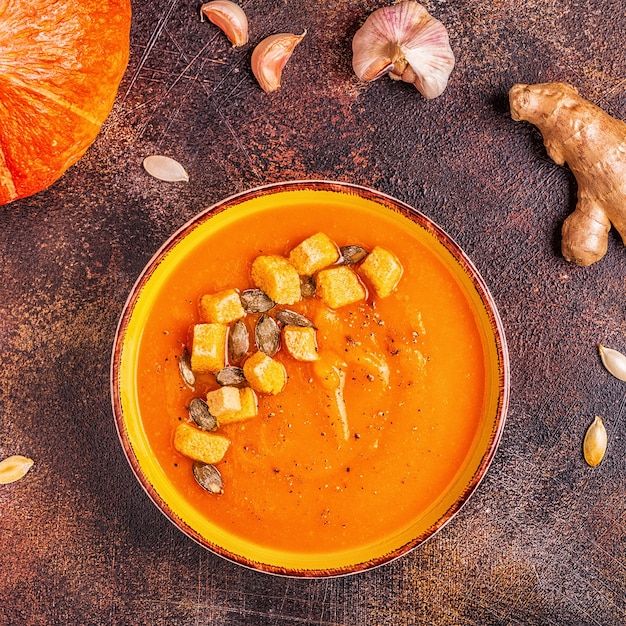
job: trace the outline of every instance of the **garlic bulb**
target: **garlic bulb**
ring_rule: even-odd
[[[254,75],[262,89],[267,93],[273,92],[280,87],[282,71],[294,50],[306,34],[306,29],[301,36],[288,33],[280,33],[269,36],[260,42],[255,48],[251,57],[251,67]]]
[[[201,10],[201,17],[205,16],[213,23],[224,32],[233,46],[236,47],[242,46],[248,42],[248,21],[244,12],[241,7],[230,0],[213,0],[202,5]]]
[[[375,10],[353,37],[353,69],[359,78],[366,81],[372,81],[386,74],[392,78],[413,84],[426,99],[436,98],[444,91],[455,62],[454,55],[450,47],[448,34],[444,25],[430,15],[423,6],[412,0],[406,0],[393,5]]]

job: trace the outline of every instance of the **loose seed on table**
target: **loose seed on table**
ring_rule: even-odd
[[[14,455],[4,459],[0,463],[0,484],[8,484],[19,480],[25,476],[33,465],[33,459],[18,455]]]
[[[598,465],[602,460],[605,454],[607,446],[607,433],[602,420],[599,416],[596,416],[593,422],[587,430],[584,440],[583,447],[584,457],[589,466],[593,467]]]
[[[626,382],[626,356],[623,354],[613,349],[600,345],[599,348],[601,359],[606,369],[615,377]]]

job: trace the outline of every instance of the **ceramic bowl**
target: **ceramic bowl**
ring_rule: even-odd
[[[123,310],[114,342],[111,372],[111,389],[114,417],[122,447],[136,477],[153,502],[178,529],[209,550],[239,564],[268,573],[301,577],[323,577],[355,573],[381,565],[410,552],[449,522],[478,486],[495,454],[504,426],[509,394],[509,361],[503,328],[493,298],[474,265],[456,243],[438,226],[417,210],[393,198],[373,190],[343,183],[324,181],[294,181],[260,187],[228,198],[210,207],[192,219],[169,238],[149,262],[134,285]],[[361,546],[315,551],[275,548],[239,535],[205,517],[164,469],[165,463],[155,455],[151,436],[142,417],[142,395],[148,391],[137,383],[141,348],[146,321],[165,291],[172,289],[171,276],[178,266],[201,249],[205,240],[217,230],[237,222],[242,215],[260,214],[277,205],[297,208],[303,204],[310,206],[330,206],[335,211],[356,210],[383,216],[400,224],[410,237],[416,238],[442,264],[463,293],[476,321],[484,351],[483,413],[467,455],[447,486],[420,515],[389,535]],[[206,253],[206,264],[224,264]],[[179,318],[179,312],[174,312],[168,323]],[[285,532],[289,532],[289,521],[285,519]]]

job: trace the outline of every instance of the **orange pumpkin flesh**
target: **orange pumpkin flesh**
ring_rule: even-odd
[[[112,107],[120,81],[128,64],[131,15],[130,0],[34,0],[0,0],[0,205],[31,195],[49,186],[80,158],[95,139]]]

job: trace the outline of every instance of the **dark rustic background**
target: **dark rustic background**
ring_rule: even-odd
[[[36,461],[24,480],[0,488],[0,624],[15,625],[135,625],[401,626],[417,624],[538,625],[626,624],[626,385],[605,372],[597,355],[599,342],[626,352],[626,249],[613,232],[606,259],[586,269],[567,264],[559,255],[560,225],[576,203],[576,184],[571,172],[548,159],[537,129],[511,120],[506,93],[515,82],[568,81],[611,114],[626,120],[626,16],[622,0],[428,0],[425,6],[448,26],[457,64],[444,95],[427,102],[410,86],[384,79],[367,85],[358,82],[351,70],[351,37],[368,14],[385,3],[369,0],[249,0],[242,2],[251,22],[251,44],[235,50],[212,24],[199,21],[199,3],[177,0],[134,2],[130,63],[111,116],[86,156],[47,191],[0,208],[0,457],[23,453]],[[109,395],[109,360],[116,324],[127,295],[142,268],[165,239],[199,211],[226,196],[264,183],[303,178],[335,179],[372,187],[413,205],[442,226],[471,257],[491,289],[503,319],[511,355],[512,381],[510,410],[501,446],[486,478],[462,511],[436,536],[408,556],[365,574],[329,580],[298,580],[273,577],[232,564],[202,549],[174,528],[144,494],[124,458],[113,423]],[[303,32],[308,33],[284,71],[282,90],[269,96],[259,89],[250,71],[251,46],[274,31]],[[581,454],[584,432],[596,414],[604,417],[609,436],[608,456],[597,469],[586,467]],[[140,166],[144,157],[157,152],[177,158],[191,174],[189,183],[166,184],[149,177]]]

